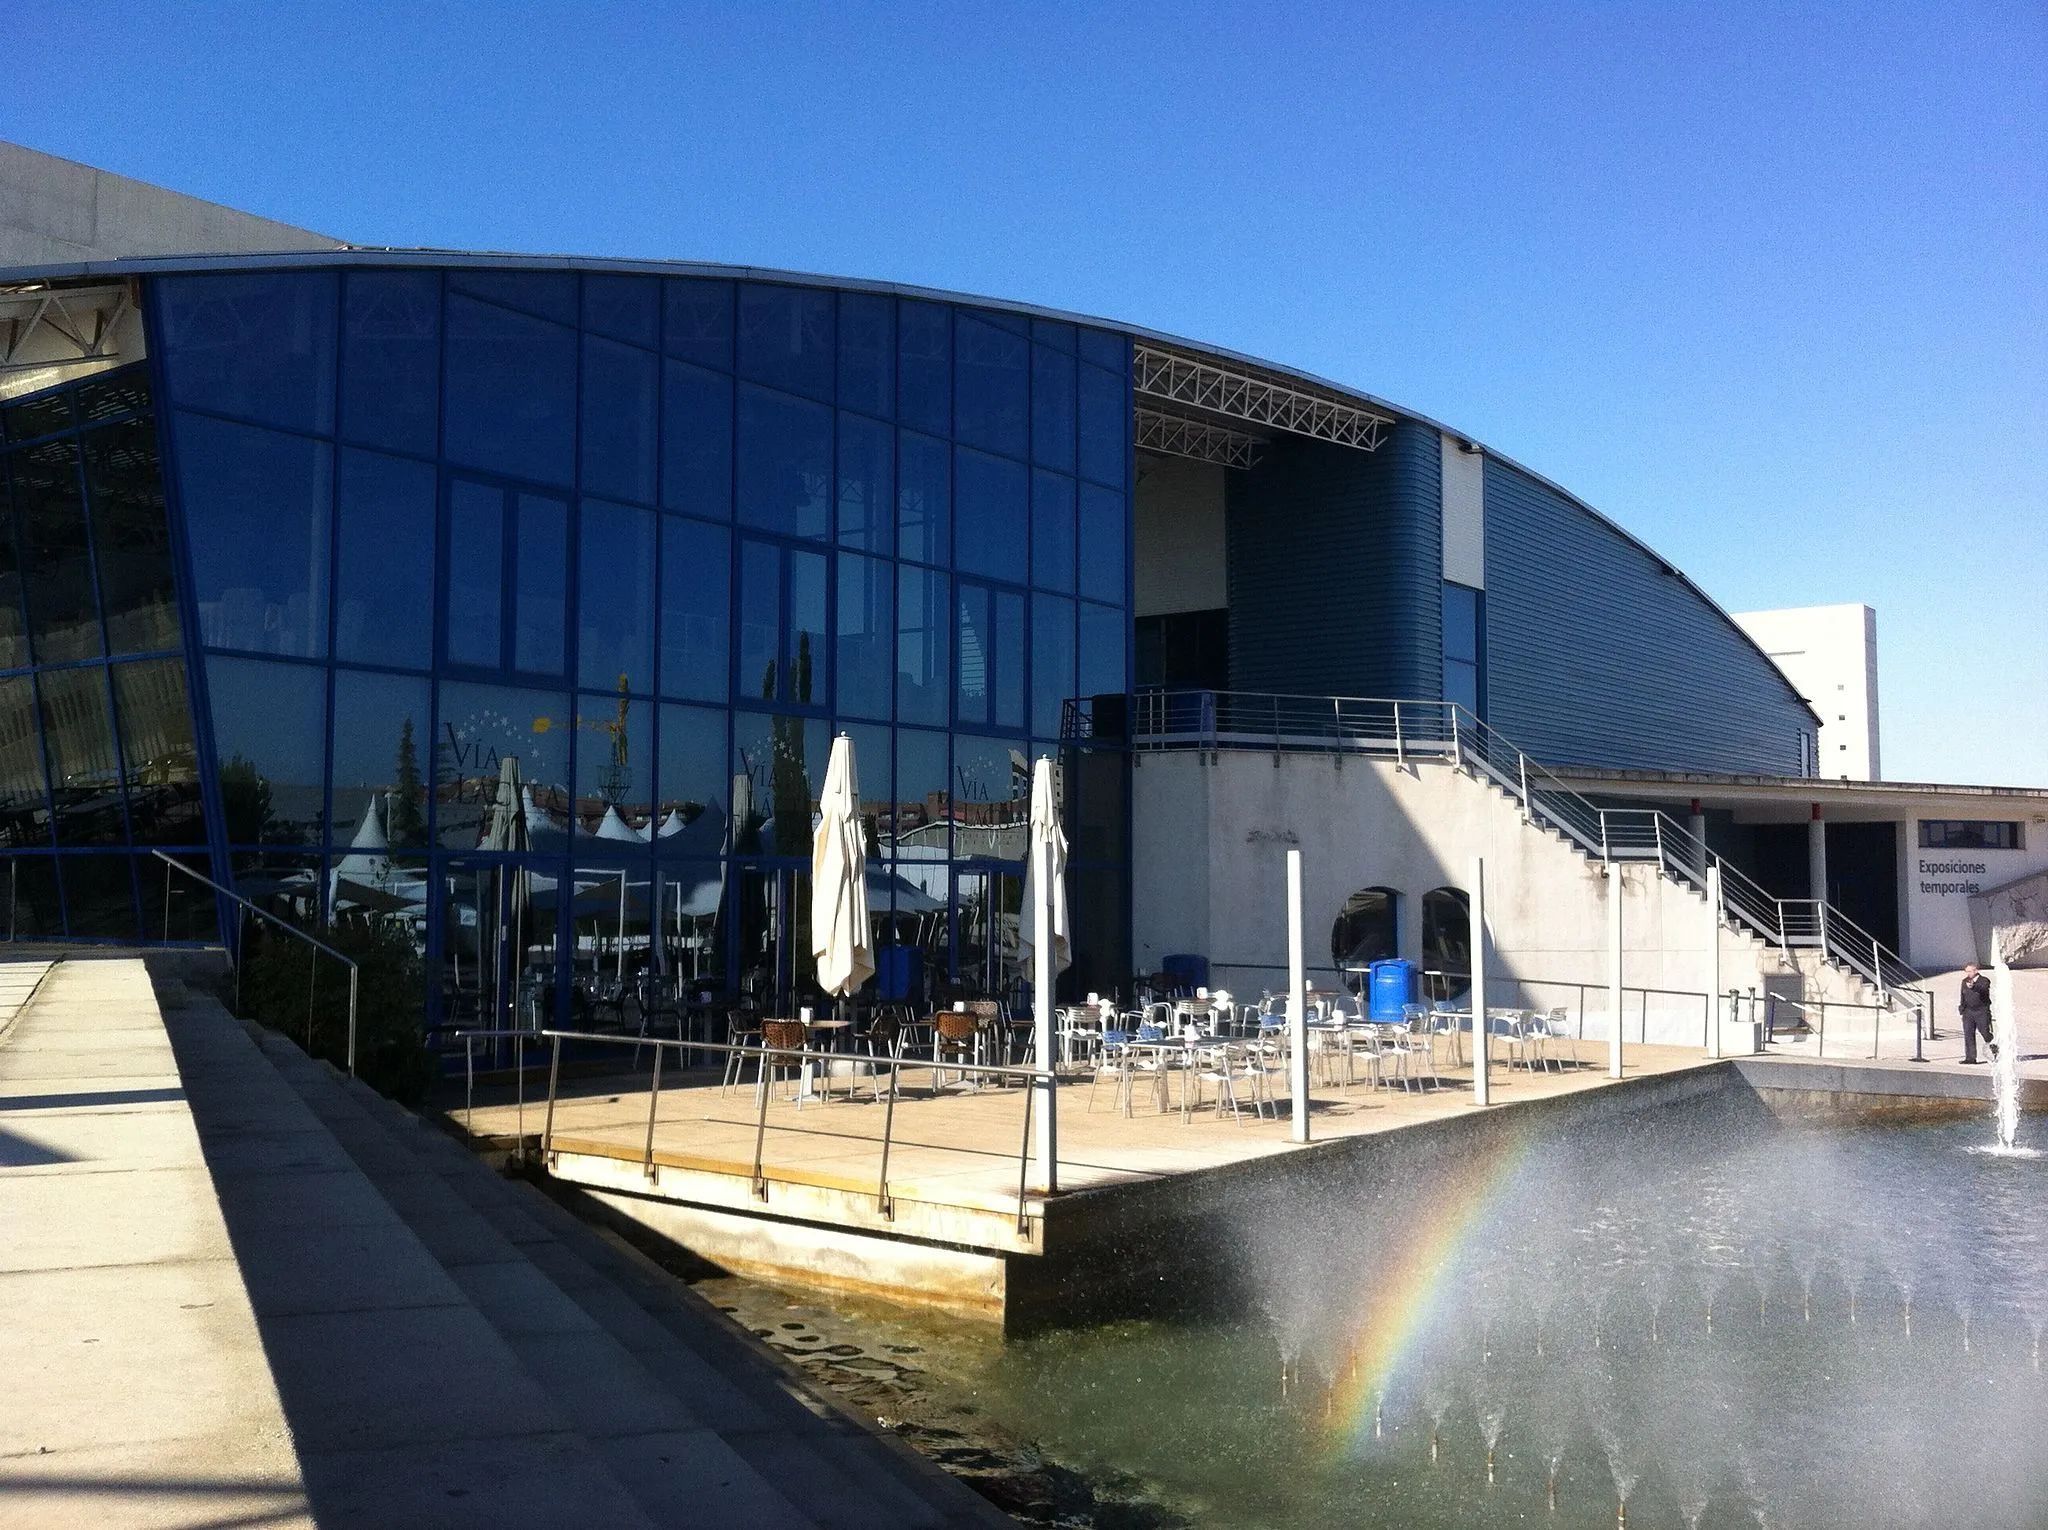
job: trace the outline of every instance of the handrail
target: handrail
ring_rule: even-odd
[[[357,1037],[357,1008],[359,988],[359,968],[356,961],[307,933],[299,927],[269,912],[161,850],[154,850],[153,855],[251,913],[342,963],[349,969],[349,989],[346,1055],[347,1072],[353,1077],[356,1072]],[[308,1021],[308,1045],[310,1049],[313,1026],[314,984],[318,976],[316,965],[309,980]],[[234,959],[238,976],[243,962],[238,939]]]
[[[1654,861],[1664,875],[1705,895],[1710,867],[1721,870],[1721,908],[1716,912],[1787,952],[1795,945],[1819,950],[1823,959],[1866,980],[1888,998],[1895,991],[1924,997],[1921,974],[1825,901],[1777,899],[1692,832],[1656,808],[1600,808],[1457,702],[1201,690],[1155,690],[1130,696],[1129,741],[1134,751],[1249,749],[1317,752],[1391,755],[1402,770],[1415,758],[1435,758],[1488,780],[1519,806],[1525,819],[1551,829],[1598,861]],[[1092,736],[1092,712],[1072,700],[1063,709],[1063,733],[1073,740]]]
[[[551,1154],[562,1045],[566,1041],[656,1047],[642,1160],[643,1175],[654,1178],[654,1140],[660,1089],[662,1048],[761,1058],[756,1087],[758,1112],[752,1173],[753,1193],[765,1203],[767,1196],[764,1151],[768,1100],[767,1059],[832,1062],[866,1061],[877,1071],[884,1062],[891,1065],[876,1195],[879,1214],[893,1219],[893,1204],[888,1191],[888,1168],[899,1074],[906,1068],[930,1068],[935,1092],[940,1072],[1019,1077],[1045,1089],[1048,1110],[1056,1110],[1058,1073],[1019,1064],[979,1064],[904,1057],[899,1049],[884,1057],[812,1049],[544,1029],[524,1034],[553,1040],[546,1114],[541,1146],[543,1161]],[[1032,1097],[1041,1092],[1037,1086],[1023,1089],[1024,1100],[1016,1226],[1019,1237],[1028,1236],[1027,1195],[1032,1152]]]

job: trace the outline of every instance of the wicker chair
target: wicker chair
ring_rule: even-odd
[[[777,1075],[793,1075],[800,1078],[803,1064],[799,1053],[806,1047],[808,1030],[800,1020],[770,1019],[761,1022],[761,1043],[767,1050],[762,1064],[766,1077],[763,1087],[772,1087]],[[802,1101],[800,1092],[795,1100],[800,1107]]]
[[[979,1018],[971,1011],[945,1010],[934,1015],[934,1065],[932,1083],[934,1094],[942,1086],[940,1067],[948,1061],[964,1063],[973,1061],[980,1032]],[[963,1080],[970,1087],[977,1087],[977,1081],[963,1074]]]

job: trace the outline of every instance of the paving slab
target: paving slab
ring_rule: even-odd
[[[0,1312],[0,1369],[7,1391],[0,1413],[0,1526],[191,1527],[236,1524],[310,1526],[312,1521],[288,1427],[145,970],[139,960],[46,963],[32,997],[7,1013],[26,983],[15,974],[0,989]]]

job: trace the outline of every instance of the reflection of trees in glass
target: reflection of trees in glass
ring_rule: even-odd
[[[773,853],[800,857],[810,851],[811,800],[805,758],[804,719],[780,715],[772,720],[772,753],[769,784],[771,808],[775,828]],[[812,662],[809,633],[800,633],[794,670],[794,699],[809,704],[812,687]],[[773,674],[771,665],[768,694],[772,695]]]
[[[388,843],[394,847],[425,845],[427,834],[421,776],[419,771],[412,719],[408,716],[402,724],[397,751],[387,833]]]
[[[224,819],[230,843],[242,844],[299,844],[304,842],[304,833],[298,826],[283,823],[274,816],[271,785],[254,764],[237,753],[220,765],[219,777]]]

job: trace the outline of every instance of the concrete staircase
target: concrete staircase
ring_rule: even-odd
[[[321,1527],[671,1526],[865,1530],[1014,1524],[991,1505],[895,1440],[868,1431],[636,1251],[584,1223],[531,1186],[500,1177],[444,1134],[270,1032],[249,1028],[169,976],[156,977],[157,994],[303,1469],[308,1501]]]

